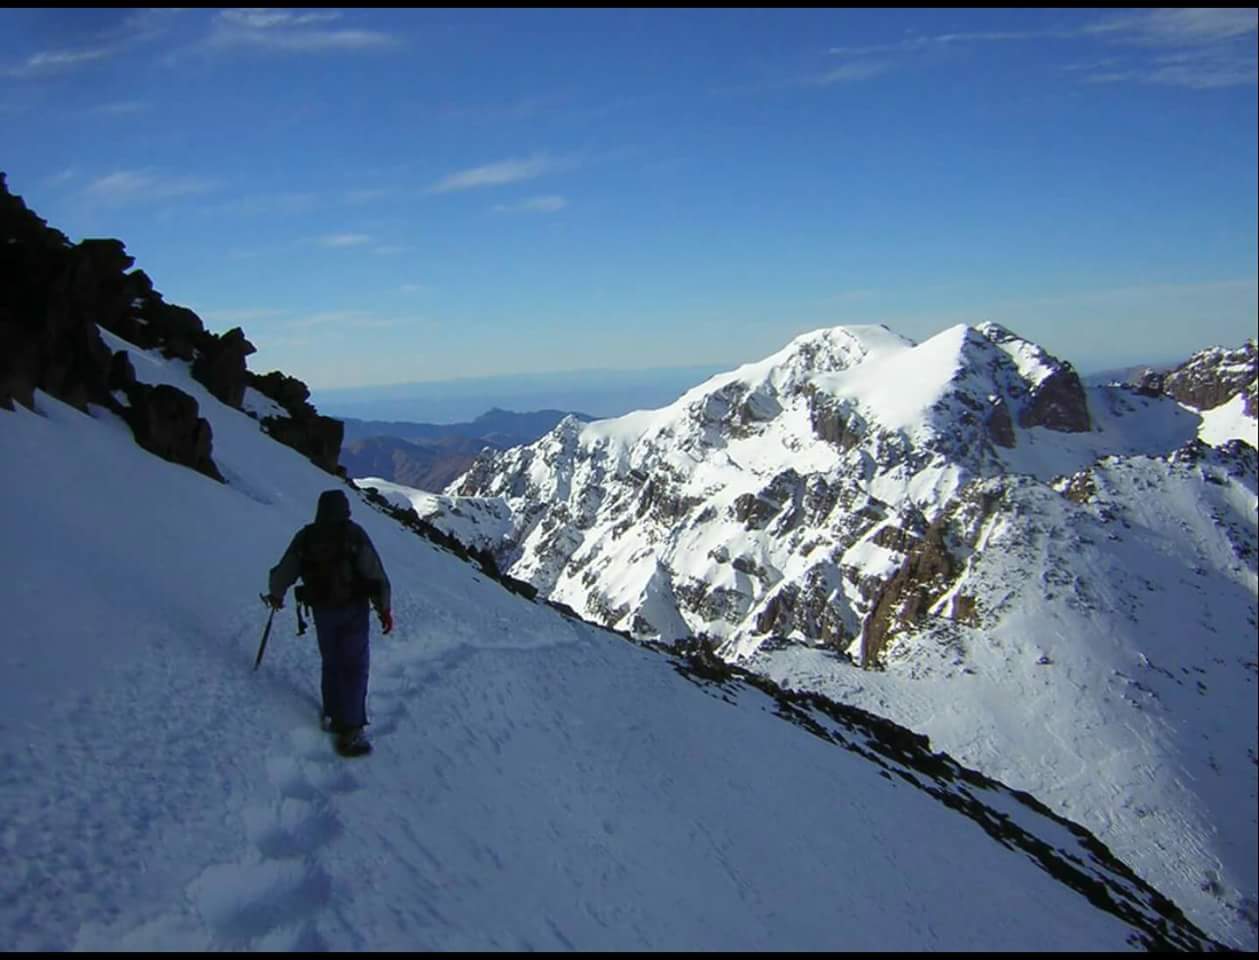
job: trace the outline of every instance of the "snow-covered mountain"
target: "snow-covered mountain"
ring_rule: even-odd
[[[862,709],[783,688],[698,650],[651,648],[563,613],[439,536],[378,497],[352,492],[355,518],[371,535],[393,580],[395,634],[374,640],[369,713],[377,751],[367,760],[341,760],[318,727],[318,660],[313,637],[292,638],[290,613],[270,622],[257,598],[268,569],[333,484],[337,429],[316,416],[299,381],[278,372],[259,378],[244,369],[244,333],[206,334],[195,315],[161,301],[114,240],[69,244],[0,190],[0,539],[0,606],[4,611],[0,704],[0,941],[12,950],[847,949],[855,950],[1204,949],[1219,946],[1088,832],[1035,800],[931,750],[927,739]],[[265,623],[272,632],[260,670],[251,669]]]
[[[1200,436],[1209,443],[1220,443],[1237,436],[1255,444],[1255,419],[1259,414],[1259,381],[1256,377],[1256,358],[1259,350],[1253,337],[1237,349],[1213,348],[1201,351],[1182,364],[1167,371],[1149,371],[1137,381],[1143,392],[1164,393],[1203,414]]]
[[[1215,351],[1183,369],[1229,369],[1231,397],[1207,413],[1165,393],[1162,384],[1085,386],[1069,365],[999,325],[955,326],[918,345],[882,327],[838,327],[800,336],[775,356],[708,380],[667,407],[585,425],[569,420],[534,444],[483,457],[441,497],[386,486],[389,495],[466,543],[491,550],[502,569],[591,619],[644,639],[709,638],[724,657],[798,688],[817,690],[901,720],[979,768],[1045,798],[1060,812],[1078,816],[1209,929],[1239,946],[1256,944],[1256,430],[1253,407],[1230,410],[1255,382],[1254,352]]]

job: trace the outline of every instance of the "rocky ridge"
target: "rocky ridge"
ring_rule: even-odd
[[[749,653],[762,643],[793,637],[839,649],[851,649],[877,602],[881,583],[926,535],[931,523],[923,508],[946,499],[970,478],[1003,473],[1008,455],[1035,429],[1085,435],[1093,425],[1085,390],[1073,369],[1005,329],[992,325],[954,328],[920,348],[882,328],[839,328],[801,337],[777,356],[701,385],[667,409],[586,427],[570,420],[536,443],[507,453],[485,453],[448,493],[502,502],[513,514],[512,534],[488,545],[506,570],[606,624],[651,640],[699,635],[723,642],[727,653]],[[887,424],[879,408],[879,391],[896,395],[922,350],[945,359],[933,368],[935,381],[907,388],[909,409]],[[600,584],[602,571],[630,572],[615,593]],[[864,370],[869,359],[878,369],[873,378]],[[428,519],[441,526],[441,510]],[[456,535],[478,536],[465,526]]]
[[[1182,364],[1168,371],[1147,370],[1136,385],[1146,393],[1168,395],[1189,406],[1201,410],[1214,410],[1240,394],[1243,398],[1243,412],[1250,417],[1259,416],[1257,397],[1259,390],[1259,350],[1253,337],[1236,349],[1216,347],[1198,352]]]
[[[143,270],[135,270],[122,242],[112,239],[86,239],[76,244],[29,210],[21,197],[11,194],[0,172],[0,407],[11,411],[15,402],[33,410],[35,389],[41,390],[83,411],[94,405],[110,410],[130,425],[137,443],[154,454],[222,481],[223,477],[214,462],[212,429],[193,398],[174,387],[139,383],[126,350],[111,351],[98,333],[105,329],[140,349],[160,349],[164,356],[187,362],[193,377],[225,404],[250,413],[245,394],[251,388],[279,406],[271,415],[260,418],[266,431],[336,475],[343,427],[339,421],[319,415],[307,401],[310,392],[301,381],[277,371],[260,376],[247,369],[246,358],[256,350],[239,327],[220,335],[207,331],[194,311],[166,302]]]

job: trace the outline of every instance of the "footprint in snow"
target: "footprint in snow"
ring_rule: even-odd
[[[248,808],[243,813],[248,838],[264,858],[279,859],[303,856],[331,841],[342,829],[341,821],[331,812],[307,801],[287,796],[275,807],[259,806]]]
[[[299,926],[330,900],[332,886],[331,879],[319,865],[302,858],[268,858],[256,863],[221,864],[208,867],[188,886],[188,893],[207,925],[219,941],[226,945],[240,945],[257,938],[275,934],[284,927]]]

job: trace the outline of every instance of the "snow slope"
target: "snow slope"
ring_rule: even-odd
[[[214,455],[226,485],[144,453],[109,412],[87,416],[38,392],[38,411],[0,412],[0,532],[5,550],[0,589],[6,624],[0,685],[0,941],[13,950],[839,949],[1114,950],[1152,944],[1154,897],[1083,834],[1016,795],[933,758],[935,781],[906,766],[914,752],[803,707],[786,723],[783,704],[748,684],[706,685],[665,656],[516,596],[354,498],[354,515],[375,541],[394,582],[396,633],[376,638],[369,709],[377,752],[363,761],[338,759],[317,726],[317,657],[312,636],[294,639],[290,609],[277,616],[261,670],[251,669],[265,617],[257,594],[295,529],[310,519],[318,494],[336,482],[193,382],[184,364],[130,349],[139,380],[171,383],[195,397],[214,430]],[[1173,944],[1202,946],[1185,924],[1163,927]]]
[[[932,616],[900,633],[888,652],[886,672],[863,671],[834,656],[799,646],[759,652],[753,667],[780,682],[868,708],[930,736],[934,746],[1003,781],[1034,793],[1053,809],[1087,826],[1152,883],[1171,894],[1199,923],[1243,947],[1254,948],[1257,830],[1256,756],[1257,703],[1254,454],[1240,448],[1171,458],[1108,458],[1089,473],[1097,491],[1088,503],[1077,504],[1026,477],[987,482],[974,493],[997,498],[1000,505],[974,531],[977,549]],[[947,615],[958,595],[984,598],[990,604],[972,624]]]
[[[1245,396],[1239,393],[1225,403],[1213,409],[1202,412],[1202,424],[1199,430],[1199,437],[1205,442],[1211,445],[1220,445],[1232,439],[1242,440],[1253,447],[1259,447],[1259,428],[1255,417],[1246,415],[1245,410]]]

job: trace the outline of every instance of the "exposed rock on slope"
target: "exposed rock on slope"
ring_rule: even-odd
[[[1243,412],[1252,417],[1259,415],[1256,406],[1256,391],[1259,384],[1259,354],[1255,340],[1251,339],[1238,349],[1215,348],[1199,352],[1183,364],[1161,376],[1161,390],[1183,403],[1201,410],[1209,410],[1219,407],[1240,393],[1245,399]]]
[[[103,329],[142,349],[160,349],[165,356],[189,362],[192,375],[219,400],[238,409],[245,405],[246,390],[251,386],[278,402],[286,413],[266,423],[272,435],[306,455],[325,470],[336,474],[342,430],[340,422],[318,415],[306,401],[308,391],[302,382],[276,372],[260,378],[246,369],[246,358],[256,350],[239,327],[218,335],[206,331],[194,311],[165,302],[143,270],[130,270],[134,262],[118,239],[87,239],[75,245],[27,208],[22,199],[10,193],[0,173],[0,406],[10,410],[14,401],[33,409],[36,388],[87,412],[89,403],[112,410],[130,425],[138,444],[159,456],[223,480],[214,462],[212,429],[193,398],[174,387],[138,384],[125,351],[110,351],[98,332]]]

